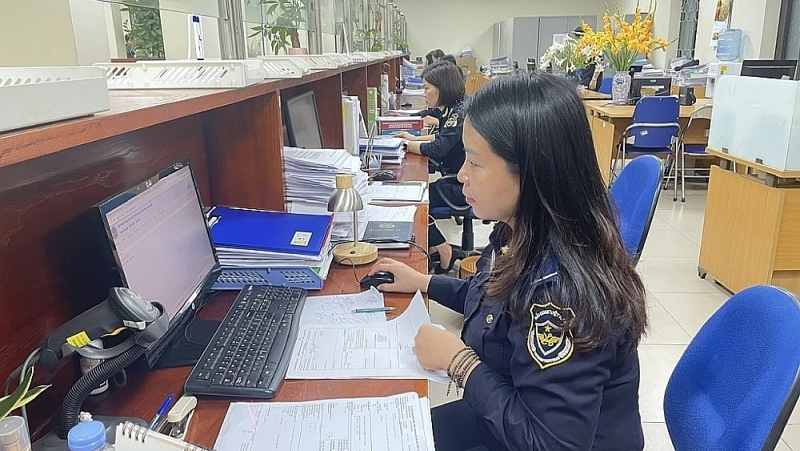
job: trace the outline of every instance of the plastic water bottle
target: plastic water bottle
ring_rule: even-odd
[[[719,61],[734,61],[739,59],[741,50],[742,30],[740,29],[725,29],[719,32],[716,56]]]
[[[106,429],[104,424],[99,421],[91,421],[80,423],[75,426],[69,431],[67,440],[70,451],[113,451],[115,448],[106,441]]]

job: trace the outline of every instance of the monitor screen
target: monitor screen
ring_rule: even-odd
[[[789,79],[794,79],[797,65],[797,60],[744,60],[742,63],[741,76],[747,76],[765,78],[781,79],[785,76]]]
[[[284,116],[290,146],[302,148],[315,149],[322,149],[323,145],[319,119],[315,96],[313,91],[309,91],[287,100],[284,105]]]
[[[196,310],[202,306],[206,292],[218,275],[219,267],[192,172],[188,165],[178,163],[163,170],[137,185],[97,205],[107,238],[123,284],[149,300],[162,304],[170,317],[170,329],[147,353],[148,364],[152,366],[177,333],[183,334],[183,328]]]
[[[653,96],[669,96],[671,88],[671,78],[667,77],[633,77],[631,81],[631,85],[629,98],[636,101],[642,97]]]

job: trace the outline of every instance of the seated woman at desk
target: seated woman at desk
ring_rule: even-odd
[[[442,175],[455,174],[461,168],[465,157],[462,136],[463,119],[462,104],[465,94],[461,71],[457,66],[449,62],[440,61],[429,66],[422,72],[424,97],[432,117],[438,119],[437,125],[433,125],[428,136],[415,136],[403,131],[395,136],[405,138],[408,152],[426,156],[436,162],[428,168],[440,171]],[[437,180],[429,188],[430,208],[447,206],[445,197],[453,204],[466,206],[466,200],[462,192],[462,184],[454,177]],[[452,269],[454,260],[464,257],[462,253],[454,251],[431,219],[428,232],[430,251],[439,253],[439,264],[433,269],[436,274],[448,273]]]
[[[484,86],[467,104],[463,138],[468,158],[457,176],[464,184],[464,192],[478,217],[499,220],[479,261],[476,275],[465,280],[422,274],[397,261],[381,258],[370,271],[388,271],[394,274],[394,283],[378,285],[381,291],[410,293],[420,289],[438,302],[465,315],[461,337],[427,324],[417,334],[414,351],[422,367],[446,370],[458,388],[463,389],[463,399],[432,409],[436,448],[458,450],[481,446],[493,450],[642,450],[643,436],[638,406],[639,366],[636,347],[646,328],[645,289],[622,242],[594,153],[589,127],[581,99],[568,80],[548,74],[501,76]]]

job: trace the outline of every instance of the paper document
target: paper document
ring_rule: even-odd
[[[384,450],[389,451],[434,451],[428,399],[420,399],[416,393],[411,392],[387,397],[341,399],[303,402],[231,403],[229,407],[214,447],[218,451],[273,451],[329,450],[366,451]]]
[[[308,324],[357,324],[386,322],[386,316],[385,312],[365,313],[354,313],[353,309],[380,308],[385,306],[383,294],[374,287],[370,287],[370,290],[355,294],[307,297],[300,319],[301,326]]]
[[[426,186],[425,182],[402,182],[396,183],[374,182],[369,186],[369,192],[372,200],[377,202],[384,201],[401,201],[418,202],[422,201]]]
[[[389,321],[369,324],[322,325],[316,324],[301,324],[298,333],[289,367],[286,375],[286,379],[341,379],[364,378],[395,379],[427,379],[445,383],[450,380],[444,371],[428,371],[420,366],[413,352],[414,339],[418,330],[421,325],[430,323],[428,312],[419,290],[414,296],[408,308],[399,316]]]

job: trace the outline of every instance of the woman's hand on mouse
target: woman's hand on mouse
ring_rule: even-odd
[[[390,258],[382,258],[371,268],[369,274],[372,275],[379,271],[386,271],[391,272],[394,276],[394,283],[389,284],[385,283],[378,286],[379,291],[390,292],[412,293],[418,290],[424,293],[426,293],[431,276],[417,271],[405,264]]]

